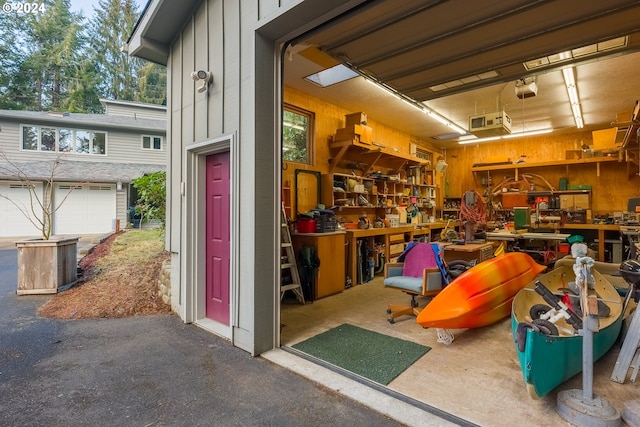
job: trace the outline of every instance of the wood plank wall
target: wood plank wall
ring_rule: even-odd
[[[315,150],[312,165],[288,162],[284,162],[282,174],[283,185],[290,184],[292,197],[296,195],[295,180],[295,170],[299,169],[319,172],[324,175],[329,172],[330,160],[329,144],[337,129],[344,127],[344,116],[356,112],[343,109],[335,105],[326,102],[290,87],[285,87],[284,96],[284,102],[309,111],[315,113]],[[372,138],[374,142],[380,143],[390,148],[395,148],[401,153],[410,154],[410,144],[416,144],[433,153],[436,161],[441,157],[440,150],[434,147],[428,143],[401,131],[381,124],[368,119],[368,124],[372,129]],[[302,200],[297,201],[299,206],[308,206],[309,202],[304,198],[314,196],[316,189],[305,178],[304,182],[307,187],[297,189],[297,193]],[[340,215],[350,220],[357,220],[358,214],[351,215]],[[342,168],[336,168],[334,172],[349,173],[349,170]]]
[[[488,172],[472,174],[472,164],[484,162],[502,156],[514,161],[523,156],[527,163],[558,161],[566,160],[567,150],[579,150],[584,145],[593,145],[591,131],[583,131],[572,133],[536,136],[505,141],[464,145],[443,151],[426,141],[418,139],[399,130],[368,120],[373,132],[373,140],[397,149],[403,153],[409,153],[410,143],[415,143],[434,154],[434,163],[440,158],[445,158],[448,165],[446,174],[436,174],[436,185],[440,186],[439,196],[441,205],[441,196],[460,197],[466,190],[475,189],[482,193],[484,189],[480,178]],[[600,173],[598,177],[596,164],[547,166],[520,170],[526,173],[541,175],[558,190],[560,177],[567,177],[569,185],[590,184],[593,190],[592,210],[594,215],[602,215],[626,210],[628,198],[640,196],[640,178],[635,170],[630,170],[626,162],[600,163]],[[293,184],[295,169],[318,171],[323,174],[328,172],[330,155],[328,145],[336,130],[344,126],[344,115],[354,113],[289,87],[285,87],[284,102],[315,113],[315,157],[312,165],[284,162],[281,182],[291,184],[292,196],[296,191]],[[506,176],[513,176],[513,170],[491,171],[492,182],[496,185]],[[306,188],[299,191],[300,197],[315,192],[315,188]],[[336,172],[349,172],[339,168]],[[544,190],[541,185],[535,189]]]
[[[626,211],[628,198],[640,196],[640,177],[638,177],[634,166],[625,162],[609,162],[600,164],[600,173],[598,177],[596,164],[566,165],[561,164],[566,158],[568,150],[579,150],[584,145],[593,145],[591,131],[554,135],[546,135],[507,141],[463,145],[458,148],[446,150],[448,166],[445,179],[448,196],[461,196],[466,190],[476,189],[482,193],[482,175],[486,177],[490,174],[495,186],[506,176],[513,176],[513,170],[504,170],[472,174],[471,169],[473,164],[487,161],[498,154],[507,157],[513,161],[524,155],[525,162],[530,163],[558,161],[560,165],[521,169],[520,172],[541,175],[558,190],[560,177],[566,177],[569,185],[588,184],[592,186],[592,207],[594,215],[613,214],[613,211]],[[545,188],[535,186],[541,190]]]

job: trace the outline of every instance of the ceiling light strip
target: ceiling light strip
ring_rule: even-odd
[[[363,76],[367,82],[375,86],[396,97],[408,105],[419,110],[444,125],[449,127],[459,134],[464,135],[468,133],[468,131],[457,125],[447,118],[434,110],[404,95],[387,85],[372,78],[372,77],[363,75]]]
[[[461,145],[477,143],[494,141],[498,140],[515,138],[529,136],[551,133],[553,131],[552,127],[547,129],[545,129],[530,131],[515,133],[505,135],[481,138],[462,140],[457,143]]]
[[[568,67],[563,69],[562,68],[562,73],[567,91],[571,108],[575,123],[577,128],[580,129],[584,127],[584,123],[581,108],[580,101],[577,90],[577,85],[575,80],[574,71],[574,67]]]

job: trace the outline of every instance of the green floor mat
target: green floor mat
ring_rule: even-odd
[[[343,324],[292,346],[293,348],[381,384],[387,385],[395,378],[431,349],[430,347],[385,335],[348,324]]]

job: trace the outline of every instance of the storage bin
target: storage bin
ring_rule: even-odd
[[[338,222],[334,215],[320,215],[315,218],[316,223],[315,230],[317,233],[321,233],[334,232],[337,230],[337,226]]]
[[[297,227],[298,234],[299,233],[315,233],[316,231],[316,221],[315,219],[307,218],[300,218],[296,221]]]

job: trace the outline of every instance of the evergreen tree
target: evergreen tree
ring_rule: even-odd
[[[99,91],[99,87],[101,79],[100,75],[95,64],[85,58],[77,69],[75,78],[69,90],[68,95],[62,104],[64,111],[80,113],[103,113],[103,107],[100,101],[101,95]]]
[[[155,104],[166,105],[166,86],[167,82],[166,67],[160,65],[152,62],[144,61],[138,72],[138,90],[135,97],[136,101]]]
[[[19,45],[25,53],[16,82],[22,87],[30,82],[33,86],[29,94],[32,99],[25,99],[24,105],[29,109],[38,111],[45,110],[59,110],[66,95],[71,82],[75,77],[80,41],[79,35],[81,28],[82,16],[70,12],[70,0],[54,0],[46,3],[45,13],[22,15],[27,24],[25,39]],[[20,77],[27,77],[28,81],[19,81]]]
[[[25,33],[27,25],[25,20],[16,14],[5,13],[0,20],[0,48],[0,109],[22,109],[20,98],[17,93],[14,80],[19,80],[20,65],[24,59],[25,54],[19,47],[20,36]]]
[[[166,103],[166,69],[162,66],[128,56],[121,48],[126,42],[138,18],[136,7],[132,0],[100,0],[98,8],[93,11],[93,18],[86,20],[81,13],[75,14],[70,11],[70,0],[43,0],[44,12],[33,14],[4,13],[0,21],[0,109],[59,110],[74,112],[97,113],[103,112],[100,98],[128,100],[161,104]]]
[[[137,20],[138,13],[134,4],[129,0],[100,0],[91,23],[89,32],[90,46],[90,57],[96,65],[97,71],[102,77],[99,89],[102,96],[110,99],[133,100],[137,90],[136,71],[140,68],[141,60],[129,56],[122,49]]]

